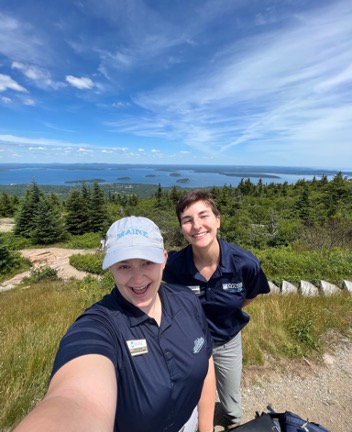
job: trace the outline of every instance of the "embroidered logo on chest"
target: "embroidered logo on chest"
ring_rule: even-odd
[[[193,353],[195,354],[199,353],[199,352],[203,346],[205,341],[203,337],[199,337],[201,338],[197,338],[194,342]]]

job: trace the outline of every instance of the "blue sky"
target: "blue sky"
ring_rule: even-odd
[[[352,0],[78,0],[0,0],[0,162],[77,162],[266,165],[315,167],[342,169],[352,169]]]

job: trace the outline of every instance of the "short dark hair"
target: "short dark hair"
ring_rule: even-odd
[[[214,198],[212,194],[206,191],[200,189],[196,189],[187,193],[179,199],[176,205],[176,212],[178,220],[181,226],[181,215],[185,209],[194,203],[199,201],[203,201],[207,203],[211,209],[215,216],[220,216],[220,212],[217,207],[215,203]]]

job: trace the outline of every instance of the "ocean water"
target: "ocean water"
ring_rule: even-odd
[[[103,183],[140,184],[159,184],[163,187],[177,186],[190,188],[218,186],[237,186],[241,180],[249,178],[255,185],[261,178],[263,183],[280,183],[287,182],[291,185],[301,179],[310,180],[326,175],[330,181],[339,170],[323,170],[295,167],[230,166],[200,165],[185,166],[177,165],[144,165],[94,164],[0,164],[0,185],[19,184],[30,184],[33,180],[40,185],[76,185],[84,181],[88,183],[96,181]],[[352,171],[341,171],[348,177],[352,177]]]

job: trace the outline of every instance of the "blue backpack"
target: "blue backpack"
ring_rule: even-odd
[[[316,423],[304,419],[297,414],[290,411],[287,411],[280,413],[275,412],[269,405],[267,408],[269,412],[264,412],[260,414],[257,412],[254,419],[236,428],[236,432],[332,432],[324,427]]]

